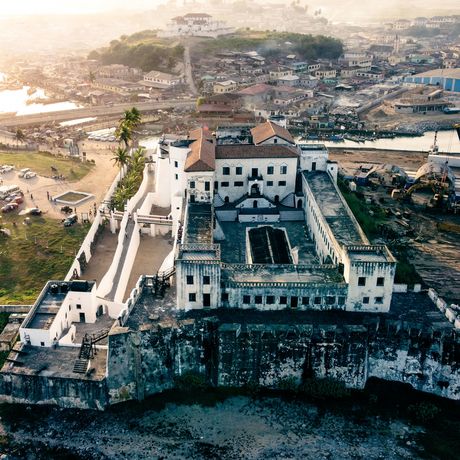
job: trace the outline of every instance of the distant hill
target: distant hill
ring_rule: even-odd
[[[267,31],[257,31],[241,29],[234,34],[213,39],[205,39],[196,45],[194,53],[215,53],[225,51],[256,51],[261,55],[267,57],[279,55],[296,54],[297,58],[308,60],[321,58],[330,59],[337,59],[343,52],[343,43],[338,39],[321,35],[309,35],[296,33]]]
[[[330,59],[337,59],[343,52],[343,43],[338,39],[320,35],[316,36],[295,33],[245,30],[242,29],[233,34],[216,38],[202,38],[194,37],[186,42],[190,44],[193,56],[212,54],[225,51],[258,51],[260,55],[267,57],[275,57],[279,55],[295,54],[298,59],[309,60],[321,58]],[[153,30],[145,30],[131,35],[123,35],[117,40],[111,41],[109,46],[91,52],[87,58],[97,60],[104,64],[121,64],[140,68],[145,71],[155,70],[172,71],[183,56],[184,48],[179,40],[157,38],[157,32]]]
[[[95,59],[105,65],[112,64],[123,64],[131,67],[140,68],[144,71],[159,70],[172,72],[177,64],[183,57],[184,47],[177,41],[161,39],[157,37],[157,32],[153,30],[147,30],[128,35],[123,35],[117,40],[112,40],[109,46],[101,49],[94,50],[88,55],[88,59]]]

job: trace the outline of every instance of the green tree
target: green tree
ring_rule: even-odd
[[[125,166],[127,166],[130,160],[129,154],[127,149],[126,148],[118,147],[116,151],[115,150],[115,155],[112,159],[117,166],[118,166],[120,174],[120,179],[121,181],[122,172]]]
[[[26,137],[23,131],[19,128],[18,128],[15,133],[14,137],[16,141],[16,145],[18,150],[19,148],[19,144],[20,142],[24,142],[26,139]]]
[[[132,139],[132,129],[128,122],[126,123],[122,121],[117,128],[115,132],[115,135],[119,143],[124,143],[126,151],[129,147],[129,144]]]

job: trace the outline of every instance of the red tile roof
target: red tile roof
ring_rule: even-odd
[[[261,83],[243,89],[237,92],[237,94],[242,95],[247,95],[252,96],[261,94],[269,92],[274,90],[274,87],[263,83]]]
[[[275,136],[279,137],[283,139],[292,144],[296,144],[291,134],[286,129],[270,121],[268,121],[251,129],[251,133],[253,137],[254,144],[259,144]]]
[[[190,132],[189,137],[191,139],[195,139],[195,141],[190,145],[191,151],[188,155],[185,164],[184,172],[190,172],[215,171],[215,144],[213,144],[212,139],[209,139],[208,132],[202,128],[199,128]]]

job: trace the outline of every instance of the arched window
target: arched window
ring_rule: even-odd
[[[302,204],[303,205],[302,199],[299,199],[297,203],[297,208],[300,208],[298,209],[302,208]]]
[[[224,201],[225,203],[229,203],[229,197],[227,196],[225,196]]]
[[[257,208],[258,206],[258,202],[259,201],[255,200],[253,202],[253,208]]]
[[[279,195],[275,195],[274,200],[275,203],[279,203]]]

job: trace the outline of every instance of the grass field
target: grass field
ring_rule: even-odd
[[[40,175],[50,177],[57,174],[65,176],[68,180],[75,181],[80,179],[88,174],[95,165],[88,162],[83,163],[77,160],[57,157],[49,153],[43,152],[0,152],[0,165],[6,164],[15,166],[17,170],[24,168],[29,168]],[[52,166],[57,169],[57,172],[51,170]]]
[[[6,236],[0,232],[0,303],[9,304],[29,304],[33,302],[45,283],[49,279],[62,279],[68,271],[74,257],[89,228],[89,224],[84,225],[80,224],[64,228],[59,221],[31,215],[31,225],[23,225],[24,217],[11,214],[3,215],[0,221],[5,229],[11,231],[11,236]]]

